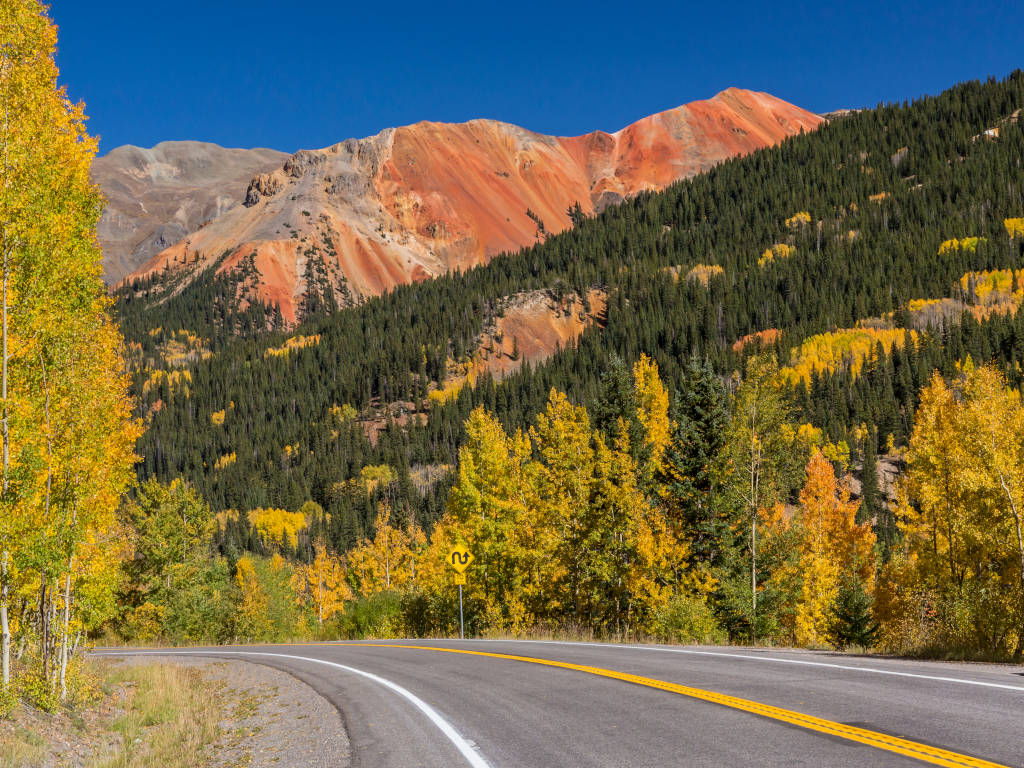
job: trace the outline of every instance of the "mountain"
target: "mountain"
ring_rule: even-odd
[[[480,265],[499,253],[531,245],[571,226],[569,209],[578,204],[580,213],[590,215],[645,190],[658,190],[734,156],[743,155],[820,125],[822,118],[767,94],[728,88],[717,96],[647,117],[613,134],[600,131],[570,138],[541,135],[510,124],[485,119],[456,124],[423,122],[313,151],[302,150],[251,178],[243,196],[203,227],[197,227],[128,276],[131,281],[171,272],[178,289],[213,267],[221,275],[244,267],[258,275],[251,299],[278,306],[286,323],[302,319],[302,301],[314,285],[329,285],[332,300],[344,307],[402,284]],[[183,189],[182,208],[193,204]]]
[[[112,285],[174,243],[240,204],[251,177],[280,166],[288,154],[268,149],[226,149],[214,144],[191,141],[168,141],[149,149],[127,145],[119,147],[94,162],[91,175],[108,199],[97,231],[104,253],[104,278]]]

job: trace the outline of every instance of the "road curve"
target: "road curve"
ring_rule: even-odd
[[[153,651],[97,650],[97,654],[146,653],[227,656],[284,669],[308,683],[342,711],[357,768],[469,767],[474,768],[663,768],[667,766],[952,766],[1024,768],[1024,667],[938,663],[779,650],[512,641],[417,640],[218,647]]]

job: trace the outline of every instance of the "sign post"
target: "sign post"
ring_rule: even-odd
[[[474,559],[473,554],[463,545],[460,544],[455,546],[449,555],[448,562],[456,570],[455,582],[458,586],[459,596],[460,639],[464,639],[463,598],[463,586],[466,582],[465,572],[469,565]]]

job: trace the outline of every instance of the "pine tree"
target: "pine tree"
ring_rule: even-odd
[[[842,580],[833,610],[832,643],[841,650],[854,646],[870,650],[877,644],[880,629],[872,614],[872,600],[860,579],[855,574]]]
[[[708,361],[692,357],[688,362],[680,387],[676,390],[671,413],[672,438],[657,478],[658,485],[664,489],[662,501],[671,519],[691,542],[693,561],[707,566],[718,566],[729,528],[728,521],[715,504],[716,478],[729,420],[727,397],[721,381],[714,373]]]
[[[864,438],[862,453],[861,484],[861,502],[857,514],[857,522],[860,523],[870,521],[878,533],[883,525],[882,516],[880,512],[877,455],[877,430],[873,428],[868,430]]]

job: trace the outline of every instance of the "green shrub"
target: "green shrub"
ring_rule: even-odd
[[[658,636],[665,641],[688,644],[693,643],[715,644],[725,642],[726,634],[706,602],[699,598],[686,595],[678,595],[659,613],[656,623]]]
[[[404,625],[401,596],[397,593],[388,591],[367,597],[362,597],[347,604],[344,612],[336,619],[339,635],[346,639],[379,638],[391,638],[404,634]]]

